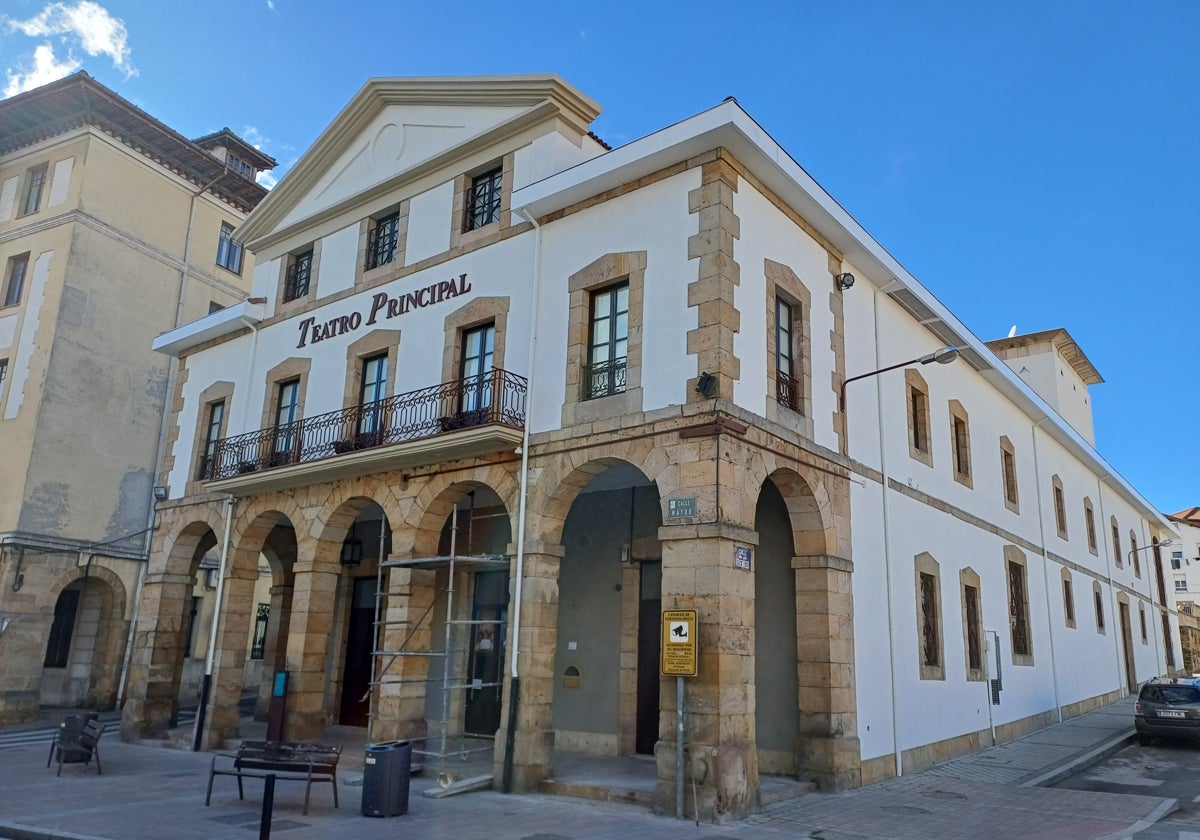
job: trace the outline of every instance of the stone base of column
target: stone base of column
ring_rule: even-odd
[[[0,724],[7,724],[20,723],[37,719],[39,705],[39,693],[35,691],[18,691],[0,691]]]
[[[512,784],[511,793],[527,793],[536,792],[539,782],[550,777],[552,773],[552,761],[555,734],[552,730],[531,732],[518,730],[515,735],[513,753]],[[494,754],[493,770],[498,788],[503,778],[506,730],[503,726],[497,732],[497,744]]]
[[[755,747],[741,744],[728,744],[720,746],[686,746],[684,773],[684,817],[691,819],[698,814],[699,820],[718,823],[728,819],[745,817],[755,809],[758,801],[758,773]],[[658,741],[654,749],[658,776],[655,800],[655,812],[674,816],[676,809],[676,746],[674,742]]]
[[[174,703],[170,700],[142,700],[130,698],[125,703],[122,713],[120,728],[120,738],[125,741],[133,741],[144,738],[154,738],[165,737],[174,711]]]
[[[290,741],[319,741],[325,737],[325,714],[324,710],[308,711],[295,711],[289,710],[286,715],[284,730],[284,739]]]
[[[796,739],[798,775],[802,779],[815,782],[822,792],[837,792],[861,786],[861,758],[860,743],[858,737],[817,737],[805,736]]]

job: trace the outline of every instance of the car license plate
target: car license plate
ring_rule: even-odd
[[[1172,718],[1183,718],[1186,716],[1184,711],[1176,710],[1158,710],[1157,714],[1159,717]]]

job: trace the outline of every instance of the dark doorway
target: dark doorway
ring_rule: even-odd
[[[507,612],[509,576],[507,570],[476,573],[472,613],[469,687],[465,705],[464,731],[469,734],[493,737],[500,726],[502,677],[501,670],[504,660],[505,634]]]
[[[370,704],[368,695],[372,674],[372,663],[375,634],[375,609],[377,582],[376,577],[361,577],[355,579],[348,628],[339,721],[342,725],[367,726],[369,719]]]
[[[1119,608],[1123,651],[1125,664],[1127,689],[1131,694],[1137,692],[1138,686],[1133,658],[1131,622],[1128,604],[1122,602],[1118,604]]]
[[[75,624],[80,592],[79,588],[68,588],[61,592],[55,606],[54,617],[44,659],[44,668],[66,668]]]
[[[661,590],[662,568],[661,559],[641,563],[638,633],[637,696],[635,749],[638,754],[652,755],[659,736],[661,632]]]

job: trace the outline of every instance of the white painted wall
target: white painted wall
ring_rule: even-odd
[[[435,188],[413,197],[410,202],[405,257],[406,264],[414,264],[426,258],[446,252],[450,248],[451,228],[454,223],[453,216],[454,182],[445,182]]]
[[[25,291],[26,299],[24,319],[15,357],[10,362],[10,372],[11,380],[7,386],[7,395],[4,406],[4,419],[10,420],[16,417],[22,405],[25,394],[25,385],[29,376],[29,362],[35,351],[34,345],[39,326],[41,309],[44,303],[50,266],[54,251],[44,251],[36,257],[30,270]]]
[[[514,157],[514,190],[518,189],[566,169],[576,164],[601,154],[604,150],[590,140],[582,147],[560,133],[551,133],[535,138],[530,145],[517,150]]]
[[[358,260],[359,224],[353,224],[324,237],[321,242],[320,264],[317,268],[316,277],[317,281],[316,296],[322,297],[353,288]]]
[[[14,216],[14,211],[19,183],[20,183],[20,176],[6,179],[0,189],[0,222],[10,221]]]

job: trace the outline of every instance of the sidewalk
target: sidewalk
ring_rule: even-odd
[[[413,777],[408,815],[386,819],[360,817],[361,764],[339,769],[341,809],[334,809],[327,785],[314,786],[309,814],[301,815],[304,784],[282,782],[277,786],[272,834],[287,840],[315,840],[387,835],[462,840],[528,840],[535,837],[580,840],[696,838],[763,840],[793,837],[839,840],[957,838],[1078,840],[1127,836],[1167,814],[1175,800],[1031,787],[1064,776],[1123,746],[1133,736],[1131,699],[1006,744],[966,756],[928,770],[839,795],[816,794],[773,804],[750,818],[716,826],[658,816],[641,807],[547,795],[505,795],[486,790],[435,800],[420,795],[437,784],[435,778]],[[253,838],[259,825],[261,783],[247,780],[245,801],[238,801],[234,779],[217,777],[211,807],[204,807],[210,755],[123,743],[106,735],[101,747],[105,773],[97,776],[94,766],[66,765],[60,779],[44,767],[48,745],[2,741],[23,727],[0,728],[0,839],[34,838],[210,839],[216,837]]]

